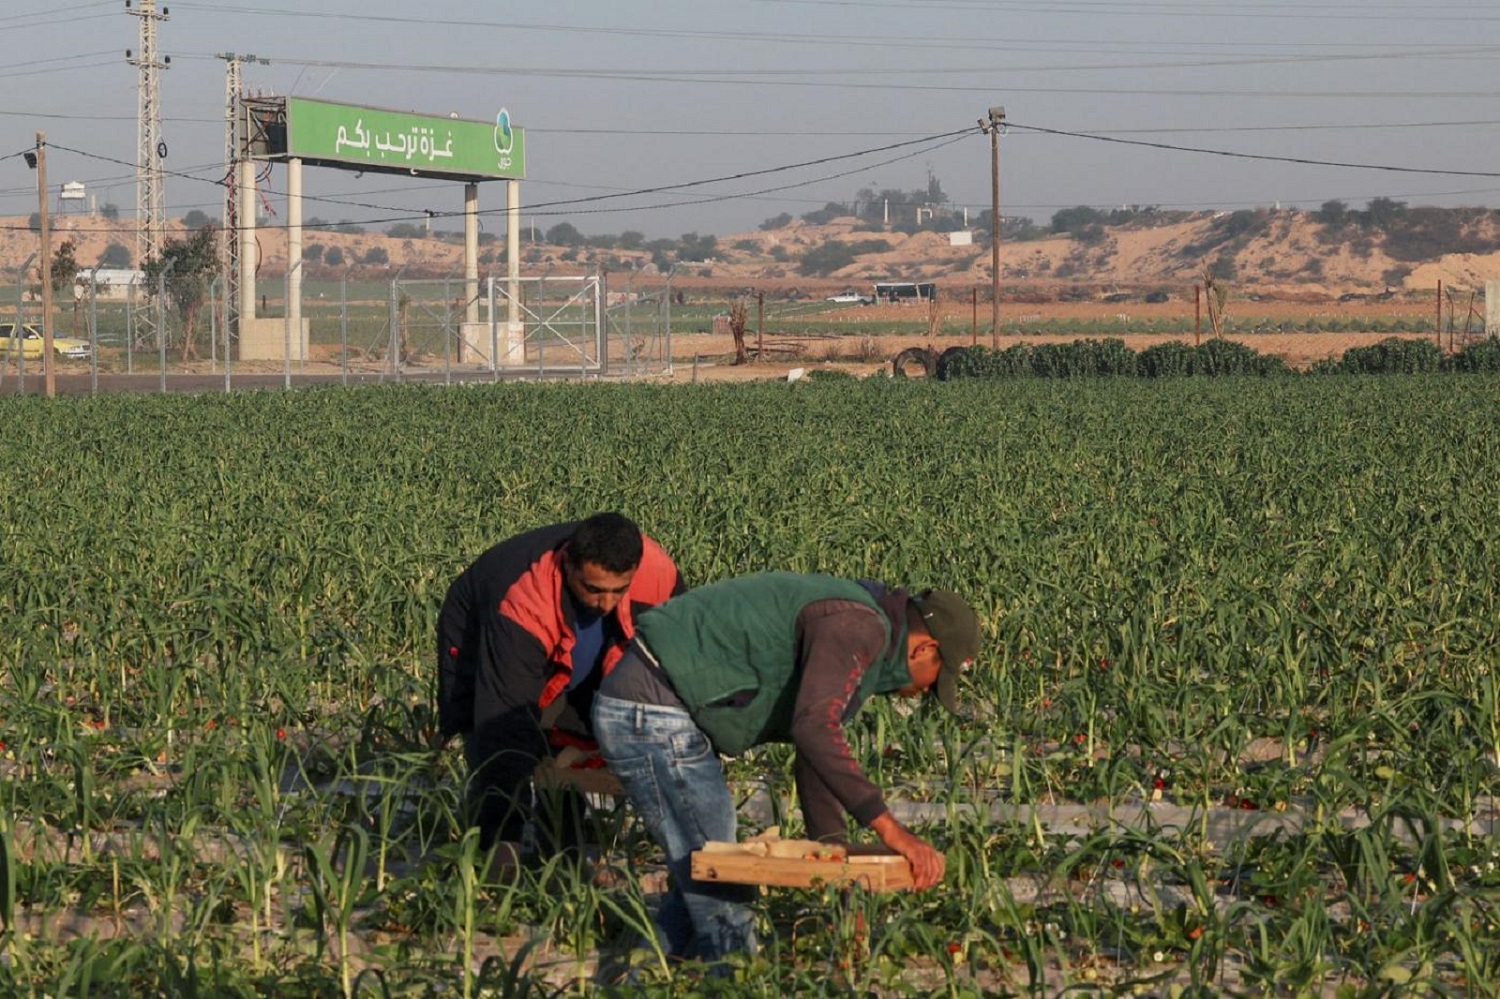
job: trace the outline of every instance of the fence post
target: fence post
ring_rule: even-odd
[[[347,267],[341,278],[340,340],[341,344],[341,382],[343,386],[347,387],[349,379],[348,322],[348,305],[347,288],[349,271]]]
[[[217,371],[217,353],[218,349],[217,324],[217,298],[216,291],[220,278],[216,275],[208,287],[210,334],[211,371]]]
[[[158,277],[156,309],[159,373],[159,389],[164,395],[167,391],[166,328],[165,285],[166,279],[175,266],[175,259],[168,259]]]
[[[292,323],[294,311],[291,307],[293,275],[302,262],[298,260],[289,268],[284,276],[284,302],[283,307],[284,317],[284,390],[288,390],[292,387],[291,372],[291,358],[293,338]],[[298,332],[300,342],[300,328]]]
[[[492,380],[498,381],[498,327],[496,313],[495,277],[492,273],[487,279],[487,298],[490,339],[490,353],[492,373]]]
[[[97,318],[97,283],[96,278],[99,267],[97,263],[90,273],[89,287],[90,291],[89,316],[91,385],[91,395],[96,395],[98,391],[98,341]]]
[[[17,278],[17,314],[15,336],[11,339],[12,350],[16,357],[19,394],[25,395],[25,367],[24,332],[25,317],[24,300],[24,288],[25,276],[32,262],[38,256],[34,251],[19,270]]]
[[[387,360],[385,367],[385,373],[394,377],[396,373],[396,356],[398,348],[398,278],[392,277],[389,286],[389,306]]]
[[[136,299],[140,283],[132,279],[127,284],[127,307],[125,341],[126,345],[127,375],[133,374],[133,347],[135,335]]]

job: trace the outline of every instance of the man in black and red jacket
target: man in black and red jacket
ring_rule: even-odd
[[[684,590],[676,565],[663,549],[622,514],[607,511],[579,521],[538,528],[497,544],[474,561],[450,586],[438,619],[438,715],[444,741],[461,732],[470,773],[469,819],[479,826],[484,849],[501,842],[513,860],[533,810],[531,777],[541,759],[569,746],[595,753],[590,724],[592,701],[600,680],[612,669],[635,632],[635,615]]]

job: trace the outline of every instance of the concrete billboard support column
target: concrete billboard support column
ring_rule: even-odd
[[[257,312],[255,276],[259,265],[256,237],[256,162],[248,157],[239,162],[238,194],[239,198],[238,217],[239,231],[236,237],[240,240],[239,311],[242,325],[255,319]]]
[[[507,316],[505,334],[501,339],[499,363],[507,365],[519,365],[525,362],[525,334],[520,305],[520,181],[508,180],[507,185]]]
[[[1500,280],[1486,280],[1485,285],[1485,327],[1486,335],[1492,337],[1500,337]]]
[[[294,157],[287,160],[288,186],[287,301],[284,306],[290,329],[294,331],[303,331],[302,310],[302,280],[303,160]],[[305,331],[301,338],[304,345],[300,355],[301,359],[306,360]],[[292,351],[296,351],[295,339]]]
[[[467,182],[464,187],[464,241],[465,305],[459,341],[458,359],[460,364],[488,361],[490,336],[488,325],[480,323],[479,292],[479,240],[478,197],[479,185],[475,182]]]
[[[240,224],[243,237],[241,259],[240,360],[280,361],[287,365],[293,360],[306,362],[308,354],[308,324],[301,314],[302,260],[302,159],[290,157],[287,161],[288,175],[288,232],[284,314],[282,319],[270,319],[257,316],[256,289],[254,277],[260,263],[255,235],[255,192],[254,161],[246,160],[243,165]]]

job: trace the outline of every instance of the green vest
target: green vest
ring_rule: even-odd
[[[885,629],[885,648],[895,651],[867,668],[852,702],[857,706],[873,694],[896,691],[912,683],[906,656],[906,624],[902,621],[893,644],[891,624],[873,596],[859,583],[829,576],[776,572],[732,579],[690,591],[642,614],[636,623],[638,633],[694,719],[719,752],[732,756],[761,743],[788,741],[799,686],[796,650],[796,621],[803,608],[816,601],[830,599],[852,600],[876,610]]]

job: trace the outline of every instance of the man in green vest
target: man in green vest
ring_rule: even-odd
[[[979,621],[959,596],[944,590],[907,591],[820,575],[765,573],[694,589],[640,615],[635,641],[600,687],[593,706],[594,728],[603,756],[666,857],[673,885],[656,918],[661,947],[669,956],[714,961],[733,951],[755,952],[753,887],[692,881],[689,857],[707,841],[736,841],[735,809],[720,759],[766,743],[791,743],[797,748],[795,776],[808,837],[832,842],[846,838],[845,814],[874,830],[885,845],[910,860],[917,888],[930,888],[943,880],[944,856],[895,820],[878,788],[862,773],[846,740],[842,727],[872,694],[917,696],[931,689],[944,706],[957,713],[957,678],[980,650]]]

